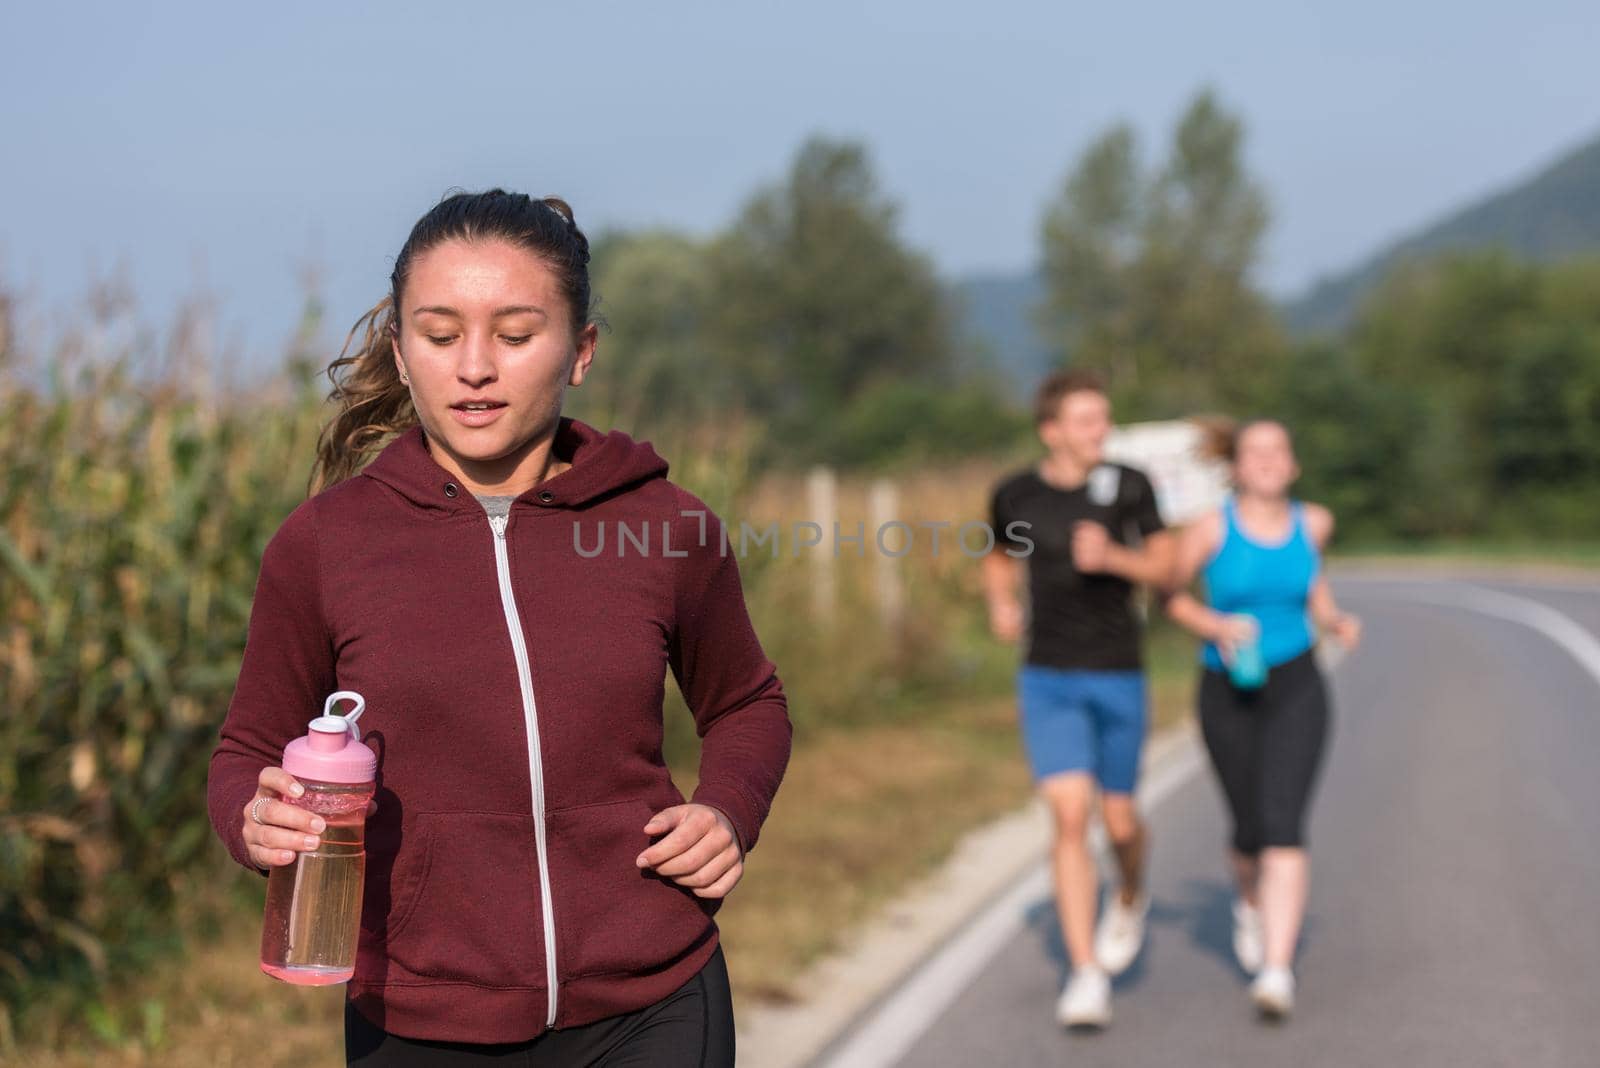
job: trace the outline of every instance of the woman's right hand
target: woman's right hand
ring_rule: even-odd
[[[242,810],[243,838],[252,862],[262,869],[288,865],[295,861],[298,852],[315,850],[327,825],[322,817],[279,799],[287,796],[300,797],[305,789],[282,767],[266,767],[259,774],[257,792]]]
[[[1241,614],[1219,614],[1213,626],[1211,638],[1218,649],[1225,662],[1232,663],[1238,648],[1256,639],[1259,633],[1259,624],[1252,616]]]
[[[320,843],[319,835],[327,828],[324,818],[280,799],[286,796],[301,797],[305,789],[282,767],[265,767],[258,776],[258,791],[243,808],[243,838],[252,861],[261,870],[293,863],[299,852],[316,850]],[[376,800],[370,800],[365,814],[370,818],[377,810]]]

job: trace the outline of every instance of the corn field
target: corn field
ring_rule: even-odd
[[[73,1009],[109,978],[135,969],[166,946],[179,882],[213,851],[203,805],[207,759],[236,676],[260,552],[284,515],[302,498],[319,413],[307,366],[299,367],[300,393],[266,405],[207,397],[204,374],[184,375],[181,357],[161,382],[134,382],[128,353],[94,354],[90,334],[66,338],[31,368],[19,361],[9,317],[0,337],[0,629],[0,879],[0,1044]]]

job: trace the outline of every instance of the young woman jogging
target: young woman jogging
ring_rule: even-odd
[[[1326,508],[1292,499],[1289,490],[1299,474],[1289,434],[1281,424],[1263,419],[1239,427],[1213,426],[1209,432],[1212,453],[1230,463],[1234,492],[1221,507],[1181,531],[1167,610],[1173,619],[1205,640],[1198,701],[1203,737],[1233,820],[1230,858],[1239,889],[1234,908],[1234,945],[1241,967],[1255,976],[1250,996],[1262,1013],[1281,1018],[1292,1010],[1295,988],[1292,965],[1310,884],[1304,826],[1330,723],[1330,708],[1324,679],[1314,657],[1317,630],[1329,633],[1348,649],[1359,643],[1360,622],[1338,608],[1321,565],[1321,554],[1333,530],[1333,516]],[[1204,581],[1207,604],[1185,592],[1198,576]]]
[[[334,690],[354,690],[366,698],[365,739],[379,755],[377,802],[367,828],[368,863],[355,974],[347,989],[346,1062],[359,1065],[570,1064],[732,1065],[734,1023],[714,912],[740,879],[787,763],[791,733],[782,686],[752,629],[720,523],[699,499],[666,480],[667,463],[647,444],[561,416],[564,391],[583,382],[595,353],[586,241],[565,202],[495,191],[450,196],[419,220],[396,259],[388,295],[357,326],[360,350],[329,367],[337,411],[319,441],[311,496],[286,519],[264,552],[240,675],[212,762],[208,797],[214,827],[239,864],[264,872],[317,845],[321,818],[277,799],[300,790],[279,759]],[[674,672],[703,739],[699,779],[690,801],[677,792],[661,756],[665,671]]]

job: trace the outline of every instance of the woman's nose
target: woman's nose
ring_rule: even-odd
[[[457,367],[457,375],[463,382],[476,386],[494,378],[494,364],[489,337],[469,336],[463,340]]]

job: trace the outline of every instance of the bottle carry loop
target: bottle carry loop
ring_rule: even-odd
[[[325,702],[323,715],[309,725],[312,729],[329,732],[338,731],[348,731],[354,741],[360,742],[361,734],[356,722],[365,710],[365,699],[356,691],[337,691],[328,696]],[[333,711],[340,700],[348,700],[355,706],[347,713],[340,715]]]

